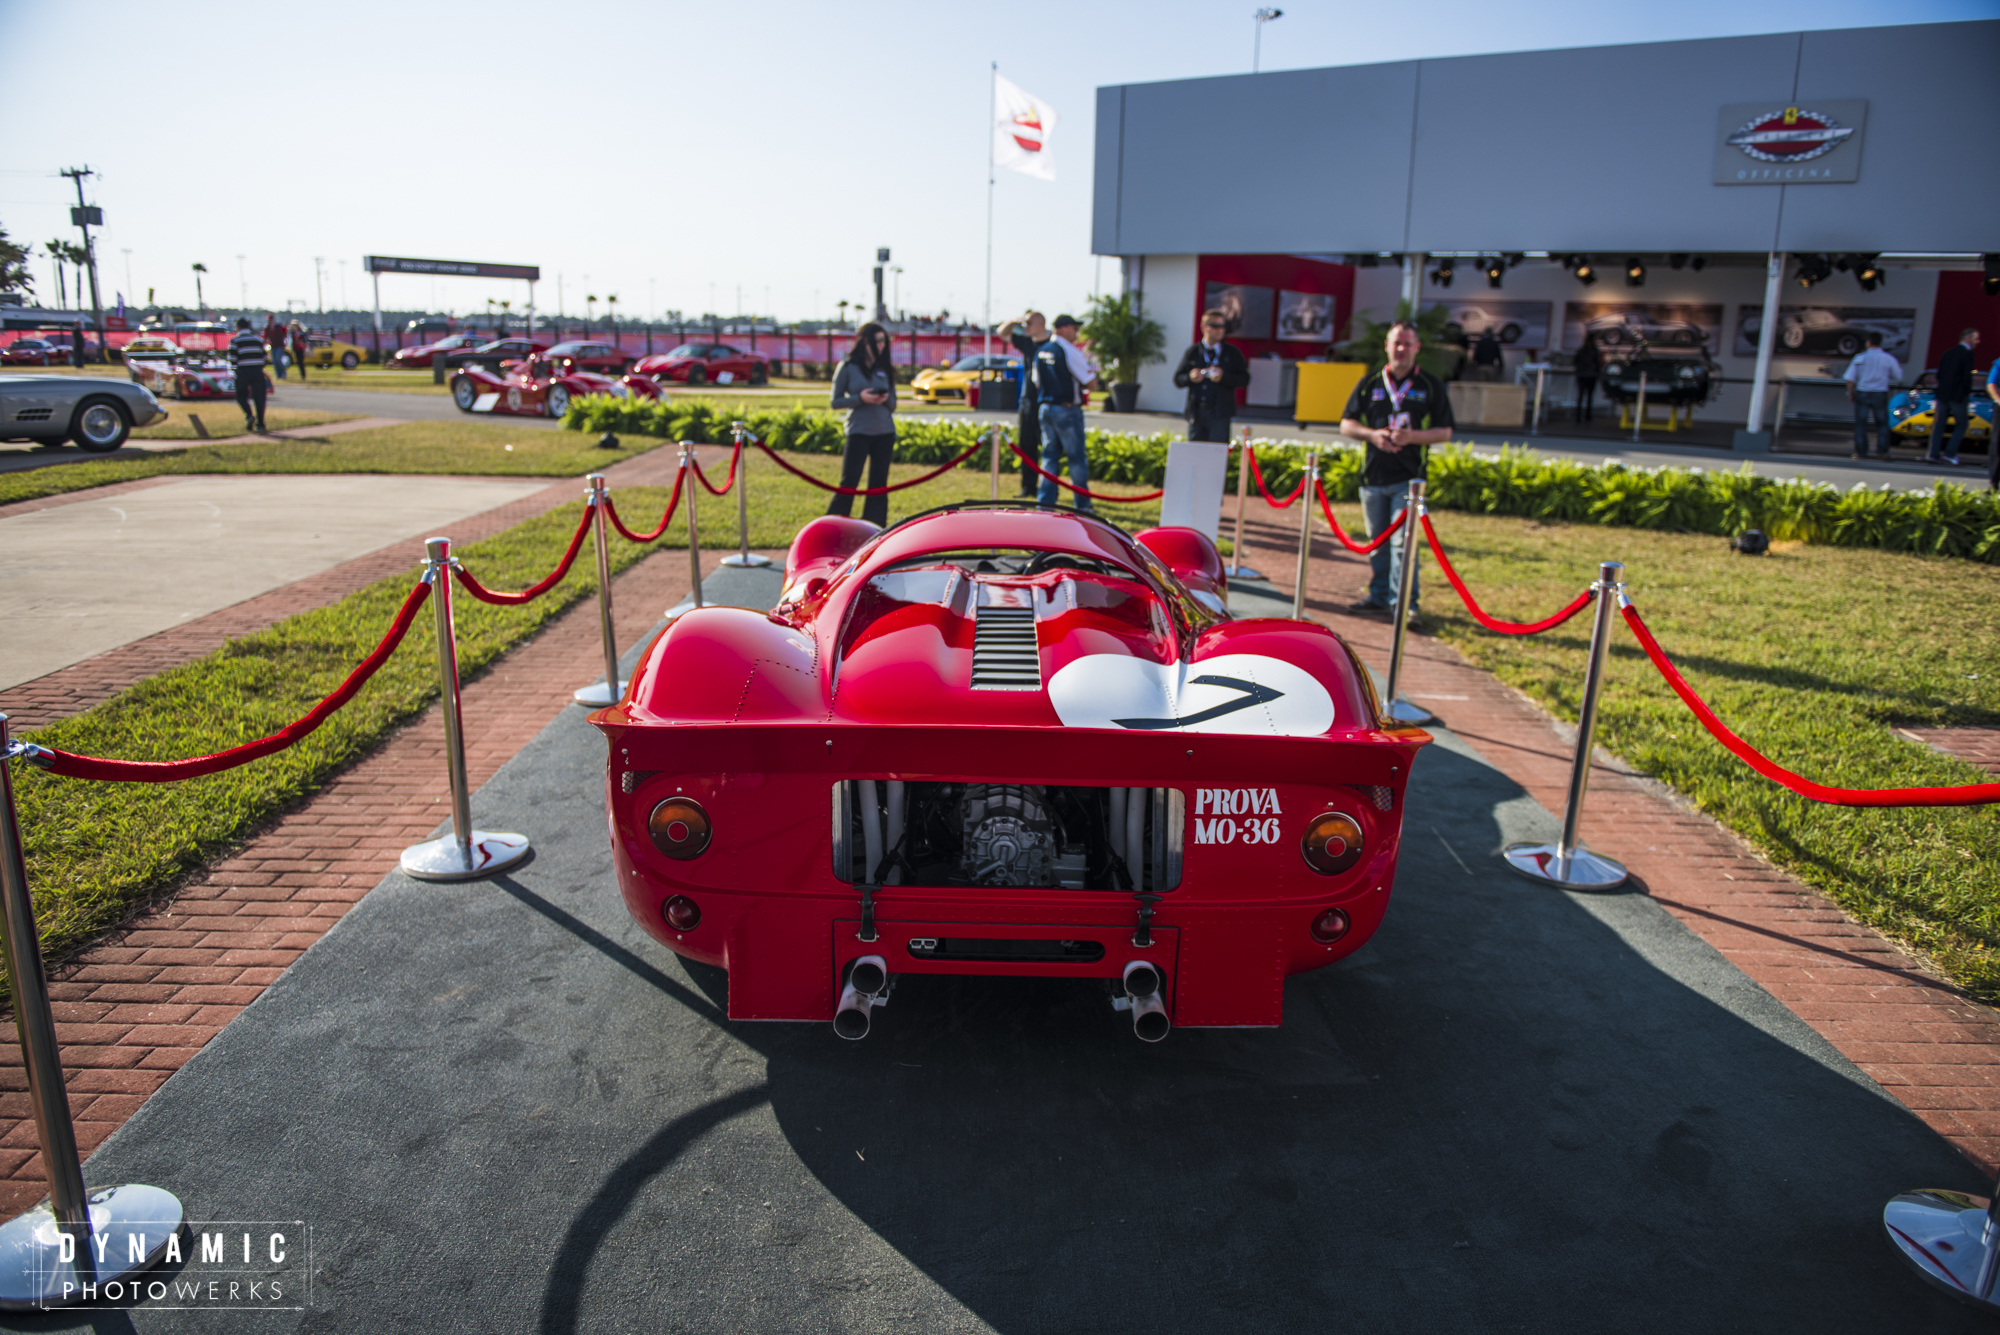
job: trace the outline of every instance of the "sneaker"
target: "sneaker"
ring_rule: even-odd
[[[1348,605],[1344,610],[1348,613],[1355,615],[1388,615],[1392,609],[1385,605],[1369,599],[1364,599]]]
[[[1417,608],[1411,607],[1405,624],[1407,630],[1413,633],[1424,633],[1426,628]]]
[[[246,417],[245,434],[255,433],[257,428],[253,420]]]

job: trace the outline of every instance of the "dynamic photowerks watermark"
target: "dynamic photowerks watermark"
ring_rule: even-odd
[[[47,1277],[45,1309],[84,1305],[172,1310],[304,1311],[310,1300],[311,1226],[301,1220],[211,1220],[149,1226],[145,1221],[130,1221],[80,1239],[50,1223],[35,1234],[40,1276]],[[104,1268],[126,1272],[107,1281],[96,1278]],[[125,1268],[151,1259],[151,1266],[140,1271]]]

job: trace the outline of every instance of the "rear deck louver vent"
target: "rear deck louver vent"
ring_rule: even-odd
[[[975,690],[1035,691],[1042,685],[1037,647],[1034,609],[1029,607],[980,606],[977,610],[971,687]]]

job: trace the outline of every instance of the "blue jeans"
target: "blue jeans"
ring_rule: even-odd
[[[1965,399],[1947,399],[1940,396],[1933,401],[1933,421],[1928,441],[1927,462],[1937,462],[1940,458],[1940,441],[1945,435],[1945,422],[1948,417],[1953,419],[1954,427],[1949,436],[1949,441],[1942,457],[1953,463],[1958,462],[1959,449],[1969,423],[1969,401]]]
[[[1082,406],[1044,404],[1038,409],[1042,439],[1042,467],[1050,474],[1060,474],[1064,455],[1068,456],[1070,481],[1078,488],[1088,488],[1089,472],[1085,449],[1085,432]],[[1056,503],[1058,497],[1057,482],[1045,477],[1040,480],[1038,503],[1045,505]],[[1092,504],[1087,497],[1077,496],[1074,501],[1079,512],[1093,512]]]
[[[1854,422],[1854,453],[1856,457],[1864,457],[1869,453],[1868,432],[1871,422],[1875,427],[1878,453],[1883,457],[1889,456],[1888,413],[1888,391],[1855,391],[1853,398]]]
[[[1369,554],[1371,574],[1367,595],[1368,600],[1393,609],[1400,594],[1403,544],[1409,530],[1405,529]],[[1360,495],[1369,539],[1380,533],[1408,506],[1408,483],[1398,483],[1393,485],[1360,487]],[[1420,595],[1421,578],[1412,581],[1411,608],[1416,609]]]

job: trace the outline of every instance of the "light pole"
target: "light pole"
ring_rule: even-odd
[[[1255,39],[1253,43],[1253,74],[1259,72],[1261,53],[1261,33],[1264,25],[1281,17],[1283,13],[1282,9],[1266,7],[1257,9],[1254,14],[1255,26]]]
[[[249,304],[247,298],[247,280],[244,266],[245,256],[239,253],[235,255],[239,268],[239,296],[242,310],[247,313]]]
[[[316,291],[318,311],[323,317],[324,313],[323,282],[323,269],[325,257],[321,256],[314,256],[316,276]]]
[[[903,271],[902,267],[891,265],[892,281],[892,306],[898,319],[902,318],[902,309],[900,303],[900,276]]]
[[[198,319],[205,320],[206,316],[205,301],[203,296],[201,276],[208,272],[204,263],[196,261],[191,267],[197,286]]]
[[[347,306],[344,283],[346,259],[341,258],[336,261],[339,268],[339,282],[340,304],[342,310],[346,310]]]

